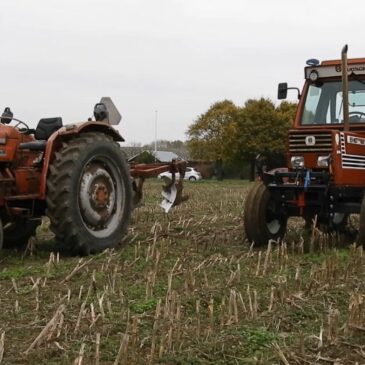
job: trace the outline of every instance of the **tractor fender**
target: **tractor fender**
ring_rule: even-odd
[[[63,141],[69,140],[79,134],[87,132],[99,132],[103,133],[112,137],[114,141],[121,142],[125,141],[118,131],[108,124],[103,122],[88,121],[64,126],[55,132],[48,138],[45,150],[41,177],[39,194],[39,198],[43,200],[46,198],[46,187],[47,177],[49,166],[52,161],[54,154],[61,146]]]

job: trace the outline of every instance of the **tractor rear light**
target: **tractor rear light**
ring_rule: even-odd
[[[317,163],[318,167],[328,167],[330,162],[330,155],[326,155],[328,156],[319,156],[317,160]]]
[[[291,164],[293,168],[303,168],[304,166],[304,157],[302,156],[292,156],[291,159]]]

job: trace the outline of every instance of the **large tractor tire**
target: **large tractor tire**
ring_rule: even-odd
[[[55,153],[55,158],[50,166],[47,182],[47,214],[50,219],[50,229],[54,232],[58,245],[72,253],[84,255],[99,252],[107,248],[114,247],[120,242],[127,229],[132,209],[132,200],[131,181],[127,164],[118,144],[109,137],[101,133],[89,132],[81,135],[63,144],[61,149]]]
[[[269,240],[277,240],[283,237],[286,231],[287,221],[287,217],[278,211],[275,202],[271,197],[270,192],[262,182],[257,182],[249,191],[245,202],[244,211],[244,224],[247,238],[249,242],[253,242],[257,245],[263,245],[267,244]]]
[[[23,217],[19,217],[14,220],[11,224],[4,228],[4,247],[9,248],[26,246],[30,238],[36,234],[36,229],[41,223],[41,219],[32,219],[32,220]]]

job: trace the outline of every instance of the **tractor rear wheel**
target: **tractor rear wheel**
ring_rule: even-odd
[[[76,254],[86,254],[99,252],[107,248],[114,247],[120,242],[127,229],[132,208],[132,200],[131,181],[127,164],[118,144],[105,134],[93,132],[83,133],[83,134],[62,145],[61,149],[55,153],[55,158],[50,166],[47,184],[47,214],[50,219],[50,228],[55,234],[57,243],[63,248]]]
[[[264,245],[271,239],[276,240],[283,237],[286,231],[287,221],[287,216],[280,212],[275,202],[272,198],[270,192],[262,182],[257,182],[250,190],[246,199],[244,210],[244,224],[248,241],[253,242],[257,245]]]
[[[36,232],[36,228],[41,224],[41,219],[37,219],[31,220],[27,218],[22,217],[18,217],[4,229],[3,238],[4,242],[4,247],[10,248],[15,247],[21,247],[27,245],[28,241],[29,241],[30,237],[34,236]]]

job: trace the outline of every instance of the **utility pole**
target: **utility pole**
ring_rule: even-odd
[[[158,116],[158,112],[159,111],[155,110],[155,147],[154,145],[155,149],[154,153],[155,157],[155,162],[157,162],[157,124]]]

